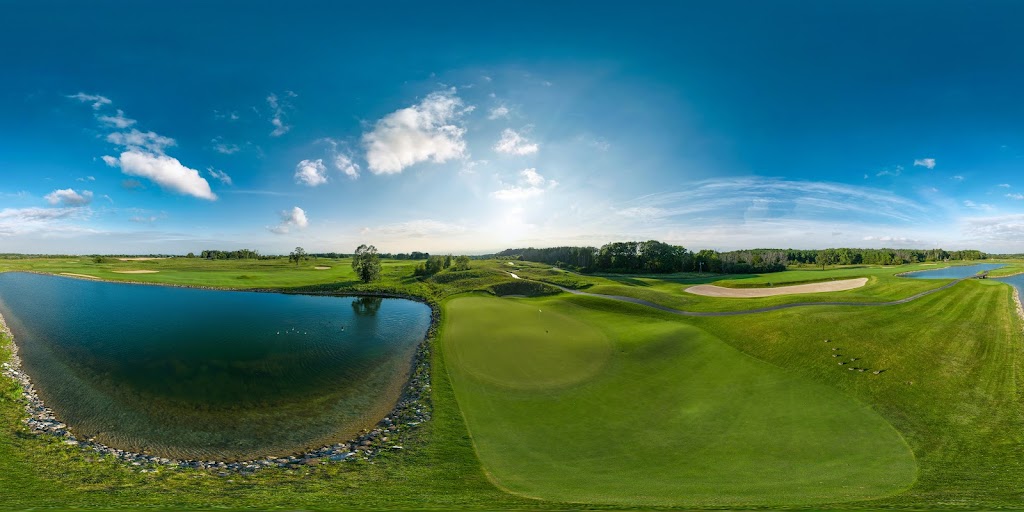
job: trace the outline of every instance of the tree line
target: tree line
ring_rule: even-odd
[[[987,254],[976,250],[947,251],[940,249],[923,250],[834,248],[819,250],[757,249],[721,252],[707,249],[694,252],[683,247],[652,240],[643,242],[612,242],[599,248],[587,246],[564,246],[560,247],[508,249],[493,255],[482,256],[538,262],[583,272],[634,273],[710,272],[731,274],[776,272],[785,270],[790,264],[837,265],[854,265],[858,264],[887,265],[933,261],[968,260],[986,259]]]

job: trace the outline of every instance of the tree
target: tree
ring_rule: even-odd
[[[290,253],[289,258],[289,262],[294,261],[297,267],[300,261],[307,259],[307,255],[305,250],[301,247],[296,247],[294,251]]]
[[[353,256],[352,267],[362,282],[367,283],[378,279],[381,271],[381,265],[379,256],[376,248],[372,245],[368,246],[364,244],[358,247]]]
[[[459,271],[469,270],[470,266],[470,260],[469,256],[465,255],[461,255],[456,257],[454,261],[454,270]]]

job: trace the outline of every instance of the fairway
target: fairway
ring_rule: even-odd
[[[916,461],[902,437],[873,409],[833,388],[744,355],[708,333],[648,308],[587,297],[532,299],[504,299],[474,296],[447,301],[442,340],[455,392],[484,468],[499,486],[517,494],[556,501],[637,506],[698,506],[795,505],[862,500],[894,494],[907,488],[916,480]],[[573,386],[550,386],[553,364],[533,353],[539,341],[525,337],[520,326],[537,322],[538,315],[565,316],[588,326],[587,331],[566,323],[576,338],[562,347],[560,338],[542,338]],[[521,370],[503,371],[501,383],[479,378],[480,369],[513,368],[531,364],[544,366],[533,373]],[[591,370],[607,348],[610,339],[612,354],[598,374]]]

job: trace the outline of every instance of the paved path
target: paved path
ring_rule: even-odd
[[[746,310],[731,311],[701,312],[679,310],[644,300],[625,296],[596,294],[571,289],[549,283],[545,283],[572,294],[617,300],[650,307],[663,311],[681,316],[702,317],[710,317],[733,316],[766,312],[798,307],[819,306],[855,306],[866,307],[889,306],[907,303],[920,298],[949,288],[964,280],[972,277],[958,279],[935,289],[925,291],[903,299],[885,302],[806,302],[778,305]]]

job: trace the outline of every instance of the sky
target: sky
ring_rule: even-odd
[[[487,253],[513,247],[603,244],[612,241],[656,239],[698,249],[862,247],[976,249],[997,253],[1024,252],[1024,36],[1019,29],[1024,2],[537,2],[389,2],[379,7],[356,2],[4,2],[0,34],[0,253],[165,254],[246,248],[277,255],[301,246],[310,252],[352,252],[359,244],[374,244],[381,252]]]

